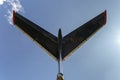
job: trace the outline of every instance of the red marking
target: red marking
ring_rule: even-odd
[[[106,25],[107,17],[107,13],[105,9],[104,16],[104,22]]]
[[[13,24],[17,23],[16,22],[16,18],[15,17],[16,13],[17,12],[13,11]]]

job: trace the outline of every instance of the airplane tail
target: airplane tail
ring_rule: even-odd
[[[62,55],[62,60],[65,60],[68,56],[72,54],[71,52],[75,51],[78,48],[86,41],[96,32],[104,25],[106,24],[106,11],[103,12],[97,16],[86,23],[79,27],[75,30],[70,33],[62,38],[62,53],[61,51]],[[14,11],[13,12],[13,21],[14,25],[15,25],[23,31],[29,36],[37,43],[43,48],[53,57],[54,57],[55,60],[58,60],[59,56],[58,51],[58,38],[52,34],[36,24],[32,22],[26,18]]]
[[[49,54],[50,55],[56,60],[58,61],[58,63],[62,61],[60,60],[65,60],[70,54],[71,56],[71,52],[75,51],[78,48],[94,34],[104,25],[106,24],[106,11],[103,12],[97,16],[86,23],[79,27],[75,30],[70,33],[62,38],[61,31],[60,29],[59,32],[58,37],[55,36],[49,32],[42,28],[36,24],[32,22],[26,18],[14,11],[13,12],[13,23],[31,38],[37,43],[45,49]],[[57,80],[64,80],[64,77],[60,70],[59,71],[59,72],[57,76]],[[61,66],[61,65],[62,64],[58,65]],[[60,50],[62,51],[59,51]]]

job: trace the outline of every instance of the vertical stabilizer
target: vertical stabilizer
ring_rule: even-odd
[[[61,29],[59,29],[58,36],[58,55],[59,53],[58,57],[59,55],[58,60],[58,69],[57,80],[64,80],[64,78],[62,68],[62,34]]]

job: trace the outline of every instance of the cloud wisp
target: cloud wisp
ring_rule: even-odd
[[[0,0],[0,7],[2,4],[3,6],[5,2],[7,6],[7,14],[6,12],[5,16],[7,19],[10,25],[11,24],[12,25],[13,24],[12,21],[13,14],[13,10],[17,12],[24,12],[24,9],[19,0]]]
[[[0,0],[0,5],[3,5],[4,1],[7,1],[5,0]]]

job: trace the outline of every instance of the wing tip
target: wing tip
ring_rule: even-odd
[[[16,22],[16,18],[15,17],[16,13],[13,9],[13,24],[17,23]]]
[[[105,9],[104,14],[104,22],[106,25],[107,19],[107,11]]]

